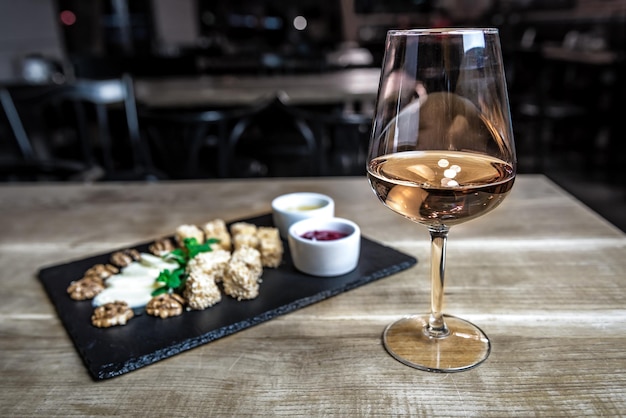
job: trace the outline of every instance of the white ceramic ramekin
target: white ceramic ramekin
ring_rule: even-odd
[[[339,276],[348,273],[356,268],[359,262],[361,238],[360,229],[357,224],[349,220],[341,218],[311,218],[296,222],[289,229],[288,243],[294,266],[300,271],[310,275],[325,277]],[[345,234],[343,238],[325,241],[316,241],[302,236],[311,231],[333,231]]]
[[[287,238],[289,227],[294,223],[301,220],[311,218],[330,218],[334,216],[334,200],[329,196],[317,193],[305,192],[297,192],[279,196],[274,199],[271,204],[274,225],[279,229],[281,237]]]

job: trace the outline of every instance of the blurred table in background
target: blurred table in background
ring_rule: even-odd
[[[380,72],[379,68],[359,68],[331,72],[304,74],[252,76],[248,75],[218,76],[194,76],[159,78],[140,78],[136,80],[136,91],[137,101],[141,104],[152,107],[228,107],[249,105],[283,91],[288,98],[289,103],[294,105],[361,104],[373,106],[377,94]]]
[[[549,173],[553,170],[576,170],[599,173],[608,179],[619,177],[618,173],[609,173],[611,168],[623,164],[623,127],[620,103],[624,102],[624,52],[608,49],[587,49],[570,47],[554,43],[545,43],[534,48],[515,51],[516,57],[511,57],[515,75],[511,93],[513,115],[519,154],[527,159],[531,156],[533,163],[522,160],[532,171]]]
[[[542,50],[543,58],[553,78],[573,79],[573,75],[579,74],[579,79],[587,76],[587,84],[581,84],[577,92],[577,86],[571,86],[572,96],[582,97],[590,109],[585,116],[577,119],[590,125],[595,124],[597,131],[596,137],[586,134],[591,139],[581,146],[581,153],[586,156],[586,165],[583,169],[601,171],[608,182],[616,184],[624,184],[626,177],[622,168],[626,160],[626,147],[623,140],[625,132],[623,117],[623,105],[626,98],[626,51],[600,50],[579,50],[550,45],[545,45]],[[561,74],[553,69],[561,67]],[[571,138],[565,144],[570,144]]]
[[[452,228],[448,248],[446,312],[472,320],[488,334],[494,346],[488,361],[473,370],[454,374],[427,373],[407,367],[390,357],[381,345],[381,333],[387,324],[401,316],[429,309],[429,240],[427,230],[391,212],[376,200],[365,178],[236,180],[144,183],[0,185],[0,263],[3,273],[0,300],[0,356],[1,360],[0,403],[4,416],[411,416],[621,416],[626,409],[626,256],[626,236],[542,175],[521,175],[504,204],[486,216]],[[272,197],[294,191],[320,192],[334,197],[337,215],[355,221],[367,237],[417,257],[417,266],[114,379],[93,382],[36,276],[38,268],[109,251],[171,234],[181,224],[205,222],[218,216],[230,221],[268,212]]]
[[[545,59],[549,60],[562,61],[582,64],[595,65],[611,65],[616,63],[621,59],[620,55],[613,51],[607,50],[579,50],[552,45],[545,45],[542,49],[542,54]]]

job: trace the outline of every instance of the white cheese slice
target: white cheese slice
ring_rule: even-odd
[[[94,298],[92,302],[93,306],[100,306],[104,304],[116,301],[124,301],[132,308],[139,308],[144,306],[149,302],[152,297],[151,293],[160,286],[155,281],[161,271],[166,270],[174,270],[179,268],[179,264],[173,261],[165,261],[160,258],[150,254],[142,253],[140,260],[132,263],[121,269],[120,273],[111,276],[105,280],[105,289]]]

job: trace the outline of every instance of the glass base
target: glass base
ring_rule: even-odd
[[[427,331],[429,314],[405,317],[387,326],[383,334],[383,342],[386,349],[394,358],[408,366],[427,371],[444,373],[464,371],[477,366],[486,360],[492,348],[489,339],[481,329],[469,322],[453,316],[444,315],[444,319],[449,332],[446,337],[430,337]]]

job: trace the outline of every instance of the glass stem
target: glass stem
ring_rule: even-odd
[[[444,320],[443,310],[445,271],[446,245],[449,228],[445,226],[440,226],[436,228],[430,228],[431,244],[431,311],[428,324],[425,328],[425,332],[429,337],[438,338],[442,338],[447,336],[449,332]]]

